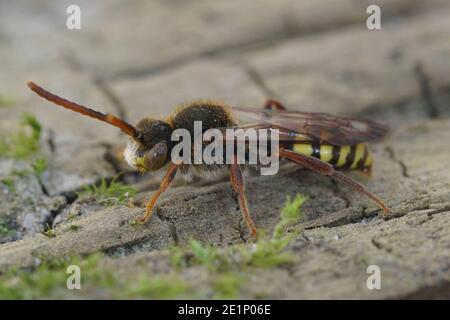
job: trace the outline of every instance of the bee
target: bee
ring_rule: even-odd
[[[157,191],[153,195],[147,204],[145,213],[136,220],[143,225],[151,218],[154,206],[162,193],[166,191],[178,172],[189,179],[193,171],[207,174],[220,170],[228,170],[231,184],[244,220],[252,236],[256,236],[257,232],[249,211],[241,165],[236,162],[230,164],[216,165],[176,163],[171,160],[171,151],[174,146],[171,136],[175,129],[185,129],[194,134],[194,121],[201,121],[204,130],[215,128],[252,128],[272,130],[278,130],[279,134],[278,156],[302,166],[319,174],[328,176],[346,185],[355,191],[370,198],[387,214],[389,209],[380,198],[369,191],[360,183],[342,172],[348,170],[355,170],[370,175],[373,162],[373,157],[366,143],[382,139],[389,131],[387,126],[368,120],[346,117],[339,117],[321,113],[288,111],[280,102],[268,99],[262,108],[230,107],[224,103],[210,100],[196,100],[181,106],[164,120],[149,118],[143,118],[134,126],[111,114],[105,114],[67,100],[53,94],[30,81],[26,83],[30,89],[43,98],[60,106],[110,124],[122,130],[130,138],[123,154],[129,165],[142,172],[151,172],[167,167],[166,172]],[[247,125],[238,125],[237,119],[246,119]]]

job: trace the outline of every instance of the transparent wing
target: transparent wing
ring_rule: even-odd
[[[244,122],[238,126],[244,128],[253,128],[273,130],[278,129],[280,133],[280,140],[298,139],[311,140],[338,146],[347,145],[351,145],[364,142],[371,142],[379,140],[387,135],[389,128],[385,125],[369,120],[347,117],[339,117],[323,113],[301,112],[273,110],[267,110],[259,108],[232,107],[232,111],[237,118]]]

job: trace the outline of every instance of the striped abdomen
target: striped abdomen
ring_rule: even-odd
[[[289,149],[290,149],[301,154],[314,157],[319,159],[332,165],[337,169],[350,170],[359,170],[370,173],[373,160],[372,155],[366,144],[362,143],[354,145],[337,146],[331,145],[307,142],[293,144]]]

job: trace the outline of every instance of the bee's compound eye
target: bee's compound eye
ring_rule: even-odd
[[[143,159],[143,165],[146,169],[150,171],[157,170],[164,166],[166,162],[167,158],[168,148],[166,142],[162,142],[157,144],[151,149],[147,152]]]

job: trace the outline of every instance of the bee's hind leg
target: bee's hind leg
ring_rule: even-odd
[[[334,170],[333,166],[316,158],[307,156],[288,150],[284,149],[280,149],[280,156],[292,161],[320,174],[332,177],[336,180],[345,184],[357,192],[365,195],[371,199],[384,211],[386,216],[389,212],[389,209],[382,200],[365,188],[362,184],[338,171]]]
[[[136,221],[141,224],[145,224],[151,217],[153,212],[153,208],[155,205],[157,200],[162,193],[167,190],[174,178],[176,174],[178,167],[179,166],[172,163],[169,167],[167,171],[160,184],[159,188],[149,201],[146,206],[146,210],[145,214],[137,219]]]
[[[247,199],[245,193],[244,181],[243,179],[242,172],[235,156],[234,163],[230,165],[230,179],[233,189],[237,196],[239,207],[247,226],[249,229],[252,236],[257,236],[257,231],[255,225],[250,216],[248,206]]]
[[[272,109],[278,110],[285,111],[287,110],[285,106],[280,102],[276,100],[271,99],[267,99],[264,104],[264,109]]]

